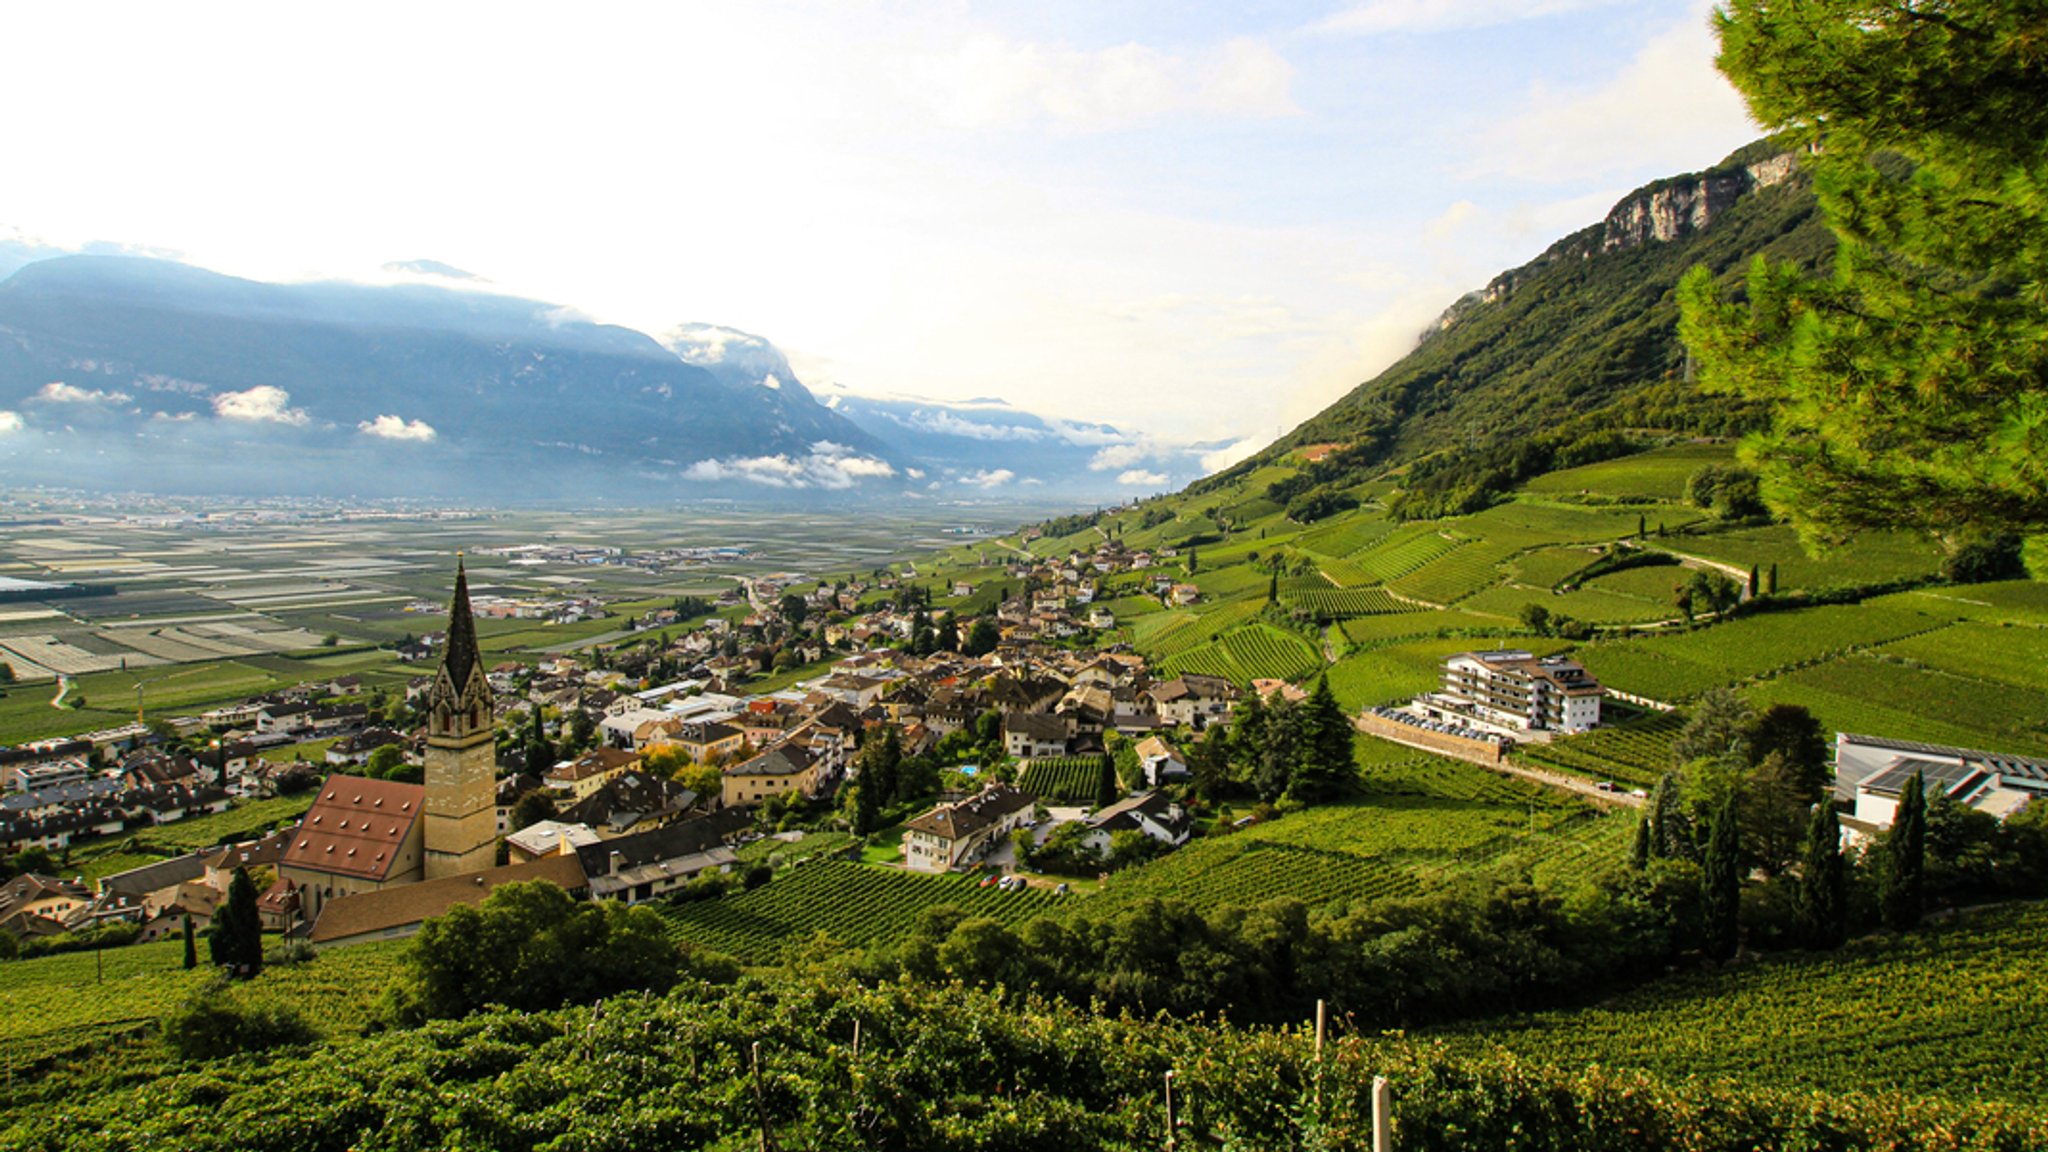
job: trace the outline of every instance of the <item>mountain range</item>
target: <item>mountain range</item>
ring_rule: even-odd
[[[650,504],[706,497],[806,500],[833,498],[1113,499],[1139,482],[1158,490],[1199,476],[1198,450],[1159,452],[1106,425],[1067,425],[992,402],[960,404],[862,397],[837,389],[821,404],[767,339],[709,324],[681,324],[657,336],[594,322],[554,305],[455,285],[479,279],[435,260],[394,262],[385,271],[426,278],[421,284],[259,283],[151,257],[62,254],[11,242],[0,256],[0,354],[0,480],[106,490],[541,501],[592,500]],[[1164,453],[1172,469],[1133,465]]]

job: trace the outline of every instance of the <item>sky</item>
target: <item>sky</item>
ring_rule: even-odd
[[[0,81],[7,175],[0,183],[0,233],[63,247],[110,242],[260,279],[377,278],[389,261],[438,260],[513,291],[654,333],[688,321],[728,325],[771,338],[810,386],[949,400],[995,397],[1045,415],[1110,422],[1161,442],[1225,442],[1217,463],[1273,438],[1397,359],[1441,310],[1657,177],[1708,167],[1759,133],[1712,65],[1711,5],[1689,0],[1328,0],[1324,3],[1037,0],[1029,3],[350,3],[15,5],[0,16],[11,51]]]

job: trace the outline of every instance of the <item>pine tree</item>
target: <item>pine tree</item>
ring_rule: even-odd
[[[1704,267],[1681,286],[1682,333],[1707,389],[1768,401],[1777,407],[1772,428],[1745,447],[1762,472],[1765,499],[1811,539],[1835,539],[1862,529],[1920,528],[1960,547],[1974,535],[2034,532],[2048,526],[2048,328],[2047,198],[2041,194],[2042,140],[2048,140],[2048,75],[2039,5],[2008,0],[1729,0],[1715,17],[1721,48],[1717,64],[1747,99],[1753,117],[1801,155],[1838,244],[1830,276],[1810,278],[1793,266],[1757,261],[1740,296],[1728,295]]]
[[[1880,895],[1881,914],[1886,926],[1896,931],[1905,931],[1917,926],[1923,914],[1926,813],[1925,783],[1921,772],[1916,770],[1904,786],[1891,828],[1885,834],[1881,848]]]
[[[1814,805],[1804,847],[1798,909],[1801,933],[1808,947],[1827,950],[1839,947],[1847,936],[1846,862],[1841,851],[1839,822],[1832,803],[1824,801]]]
[[[1294,708],[1298,743],[1295,763],[1286,792],[1297,800],[1312,803],[1325,801],[1339,794],[1355,775],[1356,765],[1352,727],[1342,708],[1335,699],[1326,677],[1318,677],[1316,685],[1306,700]]]
[[[1740,848],[1734,799],[1731,795],[1716,809],[1710,818],[1702,876],[1702,911],[1705,949],[1709,957],[1722,962],[1735,956],[1738,944],[1740,889]]]

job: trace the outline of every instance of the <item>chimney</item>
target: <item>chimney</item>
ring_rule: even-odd
[[[607,875],[615,874],[622,870],[625,862],[624,853],[614,850],[609,855],[607,870]]]

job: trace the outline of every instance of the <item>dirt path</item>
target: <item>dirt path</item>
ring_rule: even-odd
[[[56,695],[50,702],[51,707],[60,709],[64,707],[64,701],[72,686],[71,677],[60,675],[58,679],[59,689]]]

